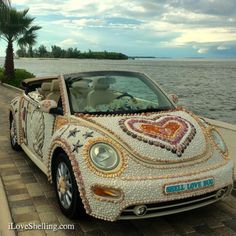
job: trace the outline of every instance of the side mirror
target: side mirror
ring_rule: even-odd
[[[44,101],[40,101],[39,104],[39,109],[43,112],[50,113],[50,110],[53,109],[57,108],[57,103],[53,100],[42,100]]]
[[[169,96],[172,102],[176,104],[179,102],[179,99],[177,95],[175,94],[170,94]]]

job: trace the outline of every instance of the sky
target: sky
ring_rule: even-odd
[[[35,23],[43,27],[38,33],[38,42],[37,46],[44,44],[49,50],[51,45],[57,45],[64,48],[75,47],[82,51],[86,51],[90,49],[96,51],[111,51],[122,52],[129,56],[182,57],[236,57],[236,0],[128,0],[52,0],[48,1],[38,0],[12,0],[12,6],[19,10],[29,8],[29,14],[35,17]],[[3,54],[3,41],[1,40],[0,54]]]

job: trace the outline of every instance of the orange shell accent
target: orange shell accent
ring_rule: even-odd
[[[57,117],[55,123],[54,128],[54,132],[61,128],[63,126],[69,123],[68,119],[61,117]]]
[[[178,123],[174,122],[168,122],[170,123],[163,125],[165,126],[159,126],[156,124],[142,124],[140,127],[143,132],[146,133],[153,135],[158,135],[156,134],[170,138],[176,137],[175,136],[177,132],[181,127]]]

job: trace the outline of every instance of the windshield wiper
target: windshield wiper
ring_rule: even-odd
[[[155,108],[145,109],[146,112],[156,112],[165,111],[173,109],[173,107],[162,107],[158,108]]]
[[[80,112],[78,113],[86,114],[97,115],[101,114],[99,115],[110,114],[132,114],[139,113],[156,112],[167,111],[172,109],[175,107],[163,107],[159,108],[154,108],[138,110],[129,110],[123,111],[125,110],[121,111],[109,111],[101,112],[103,111],[97,112]],[[79,112],[74,112],[77,113]]]

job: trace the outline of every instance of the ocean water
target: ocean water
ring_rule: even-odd
[[[69,73],[94,70],[109,70],[113,69],[118,70],[130,70],[144,72],[159,83],[164,90],[168,93],[174,93],[178,95],[179,99],[179,105],[185,106],[185,107],[199,115],[236,124],[236,60],[209,60],[203,59],[161,60],[130,60],[126,61],[104,60],[89,60],[67,59],[45,59],[15,59],[15,68],[23,68],[33,73],[37,76],[46,76],[57,75],[63,73]],[[3,58],[0,58],[0,66],[3,66]]]

